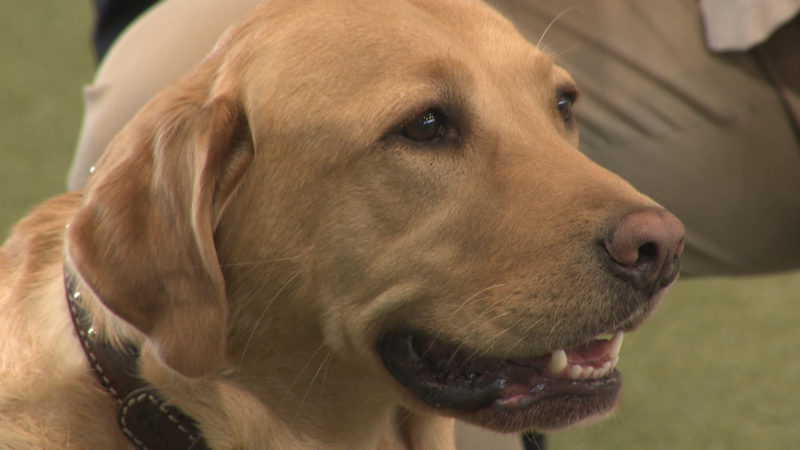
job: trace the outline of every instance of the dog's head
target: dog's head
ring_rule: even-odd
[[[297,327],[313,327],[337,359],[365,367],[398,402],[412,408],[434,409],[497,430],[561,427],[613,408],[622,381],[614,368],[622,332],[636,327],[647,317],[677,273],[683,232],[680,222],[624,182],[586,159],[577,149],[578,135],[571,109],[579,91],[568,74],[519,36],[511,24],[491,10],[473,1],[284,1],[266,2],[230,31],[199,69],[157,97],[113,141],[85,192],[85,201],[68,229],[68,254],[74,266],[108,308],[143,332],[166,365],[189,377],[212,373],[225,358],[226,342],[242,322],[251,327],[287,326],[249,317],[291,310]],[[249,346],[269,346],[275,343],[247,341]],[[251,263],[284,260],[288,264]]]

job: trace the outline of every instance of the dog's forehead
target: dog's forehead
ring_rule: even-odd
[[[234,42],[243,43],[250,55],[237,59],[248,63],[244,92],[250,110],[265,111],[275,104],[302,105],[303,114],[313,110],[329,111],[332,101],[339,105],[338,111],[357,111],[346,107],[346,102],[372,102],[375,110],[390,111],[404,102],[423,102],[426,95],[436,89],[456,91],[474,97],[482,94],[485,99],[507,97],[512,100],[532,92],[540,98],[551,95],[552,88],[565,74],[555,68],[550,58],[525,40],[508,20],[481,2],[470,0],[444,0],[433,2],[414,0],[271,0],[263,3],[239,30]],[[490,86],[500,87],[495,93],[477,92]],[[287,101],[290,92],[294,97]]]
[[[432,60],[459,60],[463,62],[479,62],[485,67],[515,64],[520,71],[552,70],[552,59],[526,41],[511,23],[497,12],[481,2],[473,0],[444,0],[435,2],[415,0],[313,0],[309,1],[287,0],[274,0],[261,3],[248,27],[243,27],[237,40],[246,42],[253,51],[258,52],[260,48],[269,54],[267,47],[279,48],[278,55],[269,64],[273,67],[286,63],[298,65],[309,64],[319,71],[333,74],[345,67],[347,73],[369,70],[378,75],[383,71],[415,64],[423,65]]]

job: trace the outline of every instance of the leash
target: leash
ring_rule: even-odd
[[[76,289],[75,277],[64,268],[64,281],[68,306],[73,324],[89,363],[99,382],[117,403],[119,407],[119,426],[127,438],[140,450],[176,450],[180,449],[209,450],[209,446],[201,435],[194,420],[180,409],[167,404],[154,387],[137,376],[137,366],[140,349],[126,341],[119,350],[104,340],[99,340],[88,313],[81,305],[83,297]]]
[[[546,444],[545,435],[538,432],[529,432],[531,431],[523,433],[522,438],[523,448],[526,450],[546,450]]]

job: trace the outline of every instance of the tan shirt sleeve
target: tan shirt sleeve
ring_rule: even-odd
[[[707,46],[710,50],[719,52],[726,51],[739,51],[746,50],[763,42],[779,27],[790,20],[800,12],[800,0],[698,0],[703,18]]]

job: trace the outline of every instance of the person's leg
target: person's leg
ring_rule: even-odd
[[[597,162],[620,175],[670,209],[687,227],[687,243],[683,266],[689,275],[759,272],[800,267],[800,147],[797,135],[779,94],[751,53],[713,55],[705,49],[700,13],[695,0],[656,2],[645,0],[496,0],[492,1],[512,18],[528,38],[536,43],[546,30],[542,45],[574,76],[583,94],[576,108],[582,150]]]
[[[129,26],[113,44],[99,68],[91,85],[86,87],[84,116],[75,154],[68,178],[68,188],[79,189],[88,179],[90,167],[95,163],[113,137],[134,115],[144,104],[163,88],[180,77],[200,62],[227,28],[256,4],[259,0],[164,0],[151,8]]]
[[[144,11],[159,0],[94,0],[95,14],[96,18],[93,33],[93,44],[97,61],[101,61],[110,46],[124,29],[137,17]]]

